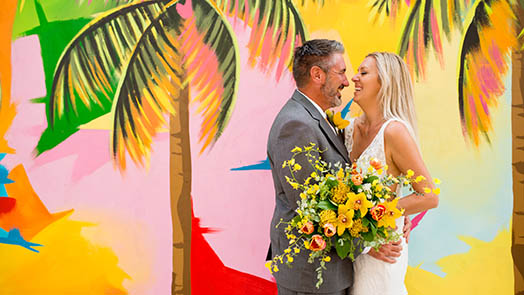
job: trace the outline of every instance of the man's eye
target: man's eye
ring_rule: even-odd
[[[367,72],[361,72],[362,76],[363,75],[367,74]]]

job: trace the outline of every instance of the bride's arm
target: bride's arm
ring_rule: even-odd
[[[425,177],[425,180],[413,184],[413,189],[418,192],[424,194],[423,197],[414,193],[400,199],[398,203],[399,207],[405,209],[405,215],[409,215],[421,212],[438,206],[438,196],[432,192],[435,187],[433,180],[424,163],[416,143],[409,133],[407,128],[400,122],[393,122],[385,129],[385,140],[386,156],[390,163],[390,173],[397,175],[401,173],[405,175],[409,169],[414,170],[414,177],[421,175]],[[431,193],[424,193],[424,188],[431,188]]]

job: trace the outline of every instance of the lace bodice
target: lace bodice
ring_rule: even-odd
[[[364,170],[369,167],[369,163],[372,158],[379,160],[381,163],[386,164],[386,161],[384,145],[384,132],[388,124],[393,121],[401,121],[397,119],[390,119],[383,124],[371,142],[362,153],[357,160],[357,165]],[[345,134],[345,139],[344,141],[348,152],[349,158],[352,151],[353,143],[353,137],[355,121],[355,118],[350,119],[350,124],[346,127]]]

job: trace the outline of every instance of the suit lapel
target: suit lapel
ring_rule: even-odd
[[[329,124],[319,112],[306,97],[296,90],[293,95],[292,98],[298,102],[303,105],[310,114],[318,123],[320,128],[324,134],[329,140],[335,146],[337,150],[343,157],[348,164],[350,162],[347,150],[344,144],[343,138],[333,132],[333,130]]]

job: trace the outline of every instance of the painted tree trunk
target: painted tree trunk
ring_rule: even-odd
[[[190,265],[191,235],[192,210],[191,201],[191,157],[189,131],[189,111],[188,107],[189,97],[189,87],[184,88],[186,89],[181,90],[180,97],[175,103],[176,116],[170,116],[170,188],[171,210],[173,233],[173,263],[172,286],[172,294],[191,294]]]
[[[514,270],[515,294],[524,295],[524,196],[524,94],[523,60],[524,56],[522,51],[519,52],[513,52],[512,57],[512,152],[512,158],[513,192],[514,200],[512,222],[512,245],[511,250],[514,263]]]

